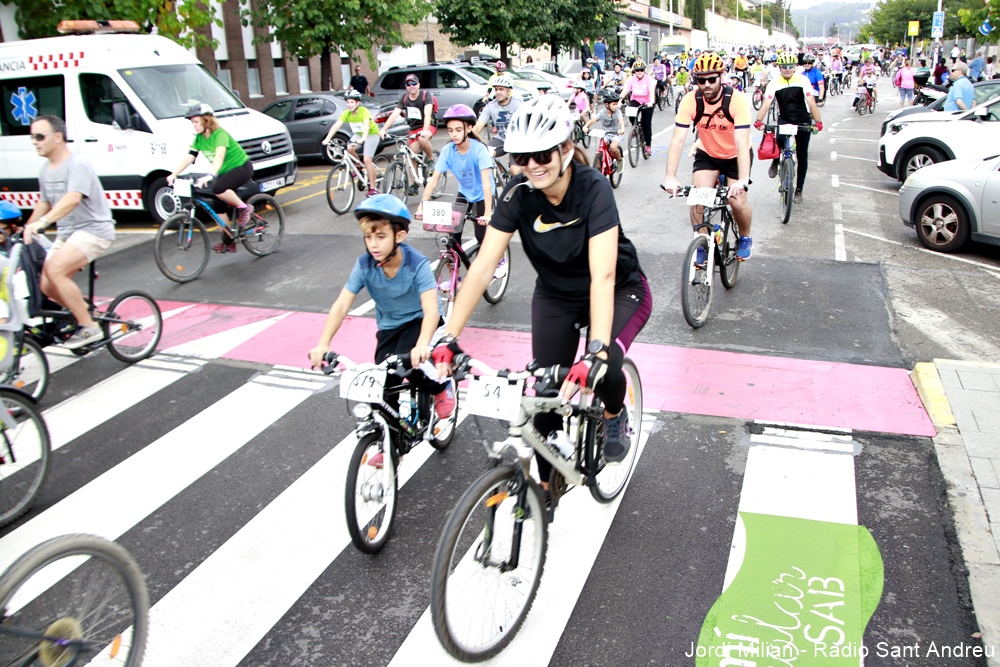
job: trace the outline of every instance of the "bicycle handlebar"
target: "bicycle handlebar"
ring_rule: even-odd
[[[346,356],[337,353],[333,351],[328,351],[322,360],[326,365],[321,366],[321,370],[324,375],[338,375],[337,367],[342,364],[345,370],[351,371],[381,368],[389,370],[399,367],[409,371],[412,367],[411,362],[408,356],[392,355],[388,357],[379,364],[370,363],[356,364]]]
[[[481,375],[504,378],[513,382],[535,377],[551,383],[562,384],[569,372],[570,368],[559,365],[540,367],[533,360],[523,371],[512,371],[508,369],[494,369],[483,362],[473,358],[468,353],[462,353],[454,357],[455,375],[457,381],[463,379],[475,370]]]

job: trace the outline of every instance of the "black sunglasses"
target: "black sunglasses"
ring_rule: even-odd
[[[696,77],[696,82],[699,84],[710,84],[708,85],[715,84],[719,80],[719,76],[712,76],[710,77]]]
[[[36,142],[41,142],[45,140],[49,136],[53,133],[47,134],[36,133],[29,136]]]
[[[415,81],[410,81],[405,83],[406,87],[415,86],[419,85],[419,82]]]
[[[510,158],[516,165],[524,167],[528,165],[530,160],[534,160],[539,165],[547,165],[552,161],[553,153],[557,150],[554,148],[546,151],[540,151],[532,153],[510,153]]]

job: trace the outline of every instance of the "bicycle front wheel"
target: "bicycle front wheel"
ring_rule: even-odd
[[[388,169],[392,162],[392,159],[383,153],[374,157],[373,160],[376,180],[374,184],[369,184],[369,187],[381,191],[381,185]]]
[[[682,310],[685,318],[689,325],[694,328],[699,328],[707,321],[711,304],[713,288],[713,277],[708,268],[708,255],[712,248],[706,235],[697,234],[691,241],[687,250],[682,268],[681,291]],[[703,249],[703,261],[699,263],[698,258],[698,247]]]
[[[500,262],[496,268],[492,279],[483,295],[485,300],[491,304],[497,304],[503,297],[509,285],[511,265],[509,246],[505,250]]]
[[[348,531],[356,548],[365,553],[377,553],[384,547],[390,536],[396,510],[398,485],[395,455],[391,451],[388,436],[380,433],[368,433],[360,439],[349,463],[346,486],[345,505]]]
[[[582,136],[581,142],[584,148],[589,148],[591,144],[591,137],[589,132],[583,130],[582,125],[579,125],[580,130],[579,130]]]
[[[786,157],[781,160],[779,168],[779,179],[781,200],[782,224],[789,223],[792,207],[794,191],[795,165],[793,158]]]
[[[269,195],[262,193],[249,197],[246,203],[252,210],[250,223],[241,230],[241,239],[244,246],[250,253],[258,257],[269,255],[277,249],[283,238],[285,221],[283,211],[275,199]]]
[[[13,659],[9,664],[59,666],[94,662],[132,667],[141,665],[148,632],[149,596],[143,576],[137,563],[125,549],[116,543],[91,535],[68,535],[51,539],[33,548],[13,563],[0,579],[0,609],[6,611],[1,623],[6,629],[45,633],[45,640],[0,632],[0,655]]]
[[[752,105],[755,110],[759,110],[761,108],[763,100],[763,92],[758,88],[754,93],[752,97]]]
[[[730,289],[736,285],[741,261],[737,258],[737,252],[739,240],[738,228],[730,213],[726,209],[723,213],[723,222],[724,230],[721,244],[718,248],[720,273],[721,281],[725,288]]]
[[[100,319],[105,338],[109,340],[108,349],[115,358],[126,363],[133,363],[149,357],[154,351],[161,338],[163,326],[161,312],[157,303],[153,298],[141,291],[129,291],[117,296]]]
[[[632,127],[627,140],[627,147],[628,159],[631,167],[634,168],[638,166],[639,154],[642,148],[640,142],[638,127],[637,124]]]
[[[405,163],[401,161],[396,160],[387,169],[382,185],[382,192],[393,195],[406,203],[408,184],[409,186]]]
[[[443,647],[455,658],[468,662],[484,660],[499,653],[514,637],[531,607],[543,572],[547,542],[547,518],[542,493],[533,480],[522,478],[511,465],[492,468],[474,482],[458,502],[446,524],[436,550],[431,581],[431,614],[435,631]]]
[[[8,524],[26,512],[33,504],[48,473],[51,447],[49,435],[46,424],[34,402],[28,395],[16,390],[0,387],[0,409],[4,410],[0,425],[0,527]]]
[[[161,224],[156,234],[154,245],[154,258],[159,269],[167,278],[179,283],[184,283],[197,279],[207,266],[209,258],[209,239],[207,231],[202,222],[184,212],[170,217]]]
[[[355,195],[355,182],[350,169],[344,161],[331,168],[326,182],[326,197],[331,210],[338,214],[344,214],[351,210]]]
[[[589,487],[592,495],[598,502],[607,503],[617,497],[624,489],[638,458],[639,443],[642,421],[643,399],[641,383],[638,371],[632,359],[624,358],[622,369],[626,380],[625,408],[627,412],[629,425],[629,449],[623,461],[613,465],[607,465],[598,473]],[[591,421],[586,435],[588,447],[591,445],[591,439],[597,436],[595,425]]]
[[[437,296],[439,311],[446,322],[449,320],[454,306],[455,297],[458,287],[458,276],[459,270],[458,265],[449,257],[440,259],[437,267],[434,272],[434,276],[437,287]]]
[[[47,390],[50,371],[46,356],[39,345],[31,338],[22,334],[20,353],[15,357],[11,366],[0,378],[0,384],[8,385],[26,392],[36,401],[40,400]]]

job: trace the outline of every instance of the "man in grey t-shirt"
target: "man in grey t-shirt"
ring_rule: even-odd
[[[512,81],[506,76],[499,76],[494,82],[495,99],[484,106],[472,131],[482,137],[482,132],[487,126],[491,127],[491,135],[484,138],[494,154],[504,155],[502,148],[506,135],[507,127],[514,113],[521,105],[521,100],[512,96]],[[512,176],[520,173],[521,169],[511,162],[509,166]]]
[[[101,340],[102,332],[91,316],[81,292],[72,278],[79,270],[106,252],[114,239],[114,222],[102,187],[91,165],[69,149],[66,143],[66,124],[59,117],[43,115],[36,118],[31,125],[31,138],[38,154],[48,159],[39,176],[41,199],[25,226],[24,241],[30,244],[34,236],[41,233],[53,222],[57,222],[57,235],[42,269],[41,288],[44,294],[71,311],[80,327],[63,345],[73,350]]]

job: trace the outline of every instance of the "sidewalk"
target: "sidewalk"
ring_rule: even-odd
[[[910,375],[939,434],[933,440],[942,472],[948,485],[948,496],[968,573],[970,590],[984,646],[993,648],[994,654],[1000,641],[1000,480],[1000,365],[995,364],[938,359],[931,363],[918,363]],[[993,667],[1000,666],[1000,659],[995,657],[987,661]]]

